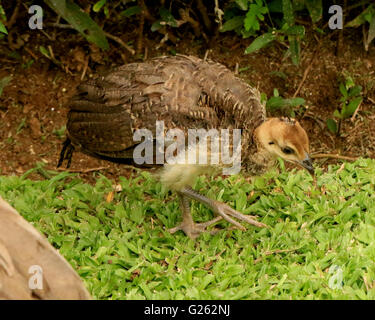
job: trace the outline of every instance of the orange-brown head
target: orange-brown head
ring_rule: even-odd
[[[280,157],[287,161],[297,163],[308,170],[312,174],[314,174],[314,170],[311,159],[309,155],[309,140],[306,132],[296,120],[287,118],[269,118],[256,129],[254,133],[259,146],[264,152],[269,154],[270,157]]]

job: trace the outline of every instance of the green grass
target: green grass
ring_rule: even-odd
[[[375,299],[375,199],[374,195],[375,161],[361,159],[354,163],[347,163],[341,171],[338,166],[329,167],[327,172],[317,169],[317,186],[304,170],[286,172],[281,164],[280,175],[273,172],[257,178],[250,184],[240,176],[232,176],[226,179],[219,177],[210,181],[202,177],[196,183],[195,188],[210,197],[222,200],[245,213],[259,215],[259,220],[269,225],[270,229],[261,229],[250,226],[246,232],[238,230],[222,231],[215,235],[204,234],[194,242],[180,232],[173,235],[164,230],[176,225],[180,218],[179,204],[175,195],[167,191],[147,172],[128,180],[120,177],[123,192],[115,194],[113,201],[106,202],[106,195],[113,190],[113,181],[99,175],[95,186],[84,183],[72,174],[60,173],[48,180],[32,181],[24,177],[0,177],[0,194],[7,200],[51,242],[79,273],[94,298],[99,299]],[[196,221],[204,221],[212,217],[212,213],[201,204],[193,203],[192,210]],[[334,268],[340,268],[342,276],[338,288],[330,289],[330,279],[338,275]]]

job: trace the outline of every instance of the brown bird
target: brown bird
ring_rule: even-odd
[[[242,168],[253,175],[260,175],[276,163],[277,157],[299,164],[314,173],[309,153],[309,142],[307,134],[296,120],[274,118],[266,119],[265,107],[261,102],[258,90],[250,86],[221,64],[191,56],[178,55],[171,57],[160,57],[144,62],[124,65],[95,80],[91,80],[79,86],[77,94],[70,100],[67,127],[67,139],[64,143],[58,166],[66,159],[70,167],[73,150],[77,149],[90,155],[115,162],[140,163],[140,153],[135,152],[142,143],[133,137],[138,129],[148,129],[151,134],[149,141],[158,150],[164,151],[174,143],[170,141],[163,146],[156,138],[157,122],[162,120],[165,129],[178,128],[187,137],[190,129],[229,129],[234,136],[233,129],[241,129],[241,139],[239,145],[230,144],[230,151],[241,150],[237,159],[241,160]],[[195,238],[208,227],[223,218],[242,230],[246,230],[236,219],[261,227],[265,225],[221,202],[207,198],[190,188],[198,175],[209,173],[217,173],[219,168],[229,167],[220,156],[219,162],[213,162],[214,156],[223,151],[223,138],[209,135],[210,142],[219,142],[219,150],[208,147],[206,164],[179,162],[174,164],[167,160],[186,160],[193,147],[199,148],[202,144],[200,139],[196,146],[190,143],[181,152],[176,146],[186,145],[184,141],[176,142],[175,151],[162,159],[167,162],[161,170],[160,179],[164,185],[179,194],[183,216],[181,224],[169,231],[173,233],[182,229],[190,238]],[[190,213],[190,200],[196,200],[208,206],[219,216],[205,223],[195,224]],[[204,155],[204,149],[198,149],[196,156]],[[151,160],[155,164],[155,151]]]

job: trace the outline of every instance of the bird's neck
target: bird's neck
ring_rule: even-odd
[[[275,164],[276,159],[271,156],[262,146],[257,135],[257,129],[252,132],[244,133],[250,135],[245,145],[243,145],[244,151],[243,161],[245,170],[257,175],[261,174]]]

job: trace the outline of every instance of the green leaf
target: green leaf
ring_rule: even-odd
[[[245,192],[241,189],[237,189],[239,190],[236,193],[236,203],[235,201],[236,206],[236,210],[237,210],[241,211],[245,209],[247,202],[247,196]]]
[[[305,104],[305,100],[304,99],[299,97],[293,98],[285,99],[280,96],[274,96],[269,99],[266,104],[266,108],[270,110],[280,109],[288,107],[296,107]]]
[[[243,27],[240,32],[240,33],[244,39],[246,38],[253,37],[257,35],[257,31],[253,30],[246,31]],[[237,29],[236,32],[238,32],[237,30],[239,29]]]
[[[240,9],[245,11],[248,10],[248,0],[237,0],[235,1],[237,5],[238,5]]]
[[[295,97],[297,98],[284,99],[284,102],[286,106],[295,107],[302,105],[306,104],[305,103],[305,99],[299,97]]]
[[[367,244],[373,243],[375,240],[375,227],[371,225],[366,225],[368,224],[361,223],[359,229],[356,233],[356,237],[358,240]]]
[[[131,209],[130,213],[129,218],[136,223],[139,224],[143,221],[144,217],[144,212],[143,214],[142,206],[139,205],[132,208]]]
[[[295,20],[294,19],[294,15],[293,6],[291,0],[282,0],[282,4],[284,19],[286,23],[287,23],[289,27],[293,25],[294,25]]]
[[[0,80],[0,97],[2,94],[3,90],[10,82],[12,78],[11,76],[7,76],[1,79]]]
[[[225,274],[232,276],[241,274],[245,271],[243,267],[239,265],[231,265],[227,267],[225,271]]]
[[[264,18],[263,14],[267,13],[267,8],[262,6],[262,2],[256,3],[257,4],[253,3],[251,4],[249,9],[244,20],[244,27],[246,31],[253,30],[259,30],[260,26],[258,20],[264,20]]]
[[[243,25],[245,16],[235,16],[235,17],[225,22],[220,30],[220,32],[225,32],[234,30]]]
[[[260,26],[256,16],[256,10],[257,6],[253,4],[251,4],[249,11],[248,11],[244,20],[244,27],[246,31],[249,31],[251,29],[255,30],[259,30],[260,28]]]
[[[352,87],[349,91],[349,92],[348,96],[350,97],[354,97],[360,95],[360,94],[362,90],[362,86],[357,85],[357,86]]]
[[[268,44],[276,39],[276,34],[270,33],[266,33],[258,37],[246,48],[245,53],[246,54],[248,54],[256,51],[264,47]]]
[[[8,34],[6,27],[5,27],[1,21],[0,22],[0,32],[7,34]]]
[[[340,92],[345,99],[347,99],[345,98],[349,95],[348,94],[347,90],[344,84],[342,83],[340,83],[339,88]]]
[[[290,27],[285,31],[285,34],[293,36],[301,36],[301,37],[305,35],[305,30],[304,26],[299,25],[295,25]]]
[[[339,110],[336,109],[333,114],[333,116],[338,118],[341,119],[342,119],[342,115],[339,111]]]
[[[345,85],[345,86],[347,90],[353,87],[354,85],[355,87],[355,84],[351,76],[349,76],[346,78]]]
[[[106,50],[110,47],[107,40],[102,29],[91,19],[89,15],[82,11],[80,7],[70,0],[45,0],[48,6],[50,6],[54,11],[68,22],[73,28],[79,32],[90,42],[95,43],[99,47]]]
[[[367,21],[366,17],[370,14],[371,16],[375,15],[375,6],[372,4],[371,4],[361,13],[355,18],[349,22],[344,26],[349,27],[358,27],[367,22]]]
[[[289,44],[290,45],[289,49],[291,54],[291,58],[294,65],[299,65],[300,59],[300,44],[298,40],[297,40],[295,36],[288,36]]]
[[[281,288],[287,278],[287,274],[284,274],[280,280],[277,286],[278,287],[280,288],[280,286]]]
[[[282,97],[278,96],[273,96],[275,97],[272,97],[267,101],[266,106],[267,109],[270,110],[280,109],[280,108],[284,107],[284,102]]]
[[[284,72],[280,71],[272,71],[268,74],[270,75],[278,77],[284,80],[288,79],[287,78],[287,76]]]
[[[315,27],[314,30],[315,31],[322,35],[325,35],[325,31],[322,29],[318,27]]]
[[[50,59],[50,56],[48,51],[44,46],[40,46],[39,49],[39,50],[43,55],[49,59]]]
[[[322,0],[305,0],[305,4],[310,14],[311,19],[313,23],[315,23],[319,21],[322,17],[323,11]]]
[[[375,37],[375,11],[372,15],[370,22],[369,22],[370,24],[367,38],[365,42],[365,48],[367,52],[368,48],[368,47]]]
[[[355,111],[361,103],[363,99],[361,98],[363,97],[357,97],[349,102],[349,104],[344,106],[341,113],[344,119],[350,117],[354,114]]]
[[[267,5],[269,11],[272,12],[279,13],[283,13],[283,5],[282,0],[275,0],[271,2]]]
[[[260,97],[262,98],[260,100],[263,105],[264,102],[265,104],[267,100],[267,96],[266,93],[264,93],[262,92]]]
[[[373,16],[373,12],[367,12],[364,17],[367,22],[370,23],[371,23],[372,18]]]
[[[154,22],[151,27],[151,31],[153,32],[159,30],[162,26],[160,22],[162,21],[160,20],[158,20]]]
[[[159,13],[161,17],[162,21],[163,21],[168,25],[173,27],[177,27],[177,22],[175,18],[173,16],[170,11],[163,7],[161,9],[160,7]]]
[[[0,20],[5,21],[7,21],[7,18],[4,10],[1,4],[1,0],[0,2]]]
[[[130,17],[137,14],[141,13],[141,7],[137,6],[132,6],[127,9],[121,12],[123,13],[120,13],[126,17]]]
[[[292,0],[292,3],[294,12],[296,11],[300,11],[305,9],[306,8],[305,4],[305,0]]]
[[[332,133],[336,134],[338,129],[338,127],[336,121],[334,119],[328,118],[330,119],[327,119],[326,123],[328,128]]]
[[[93,7],[93,11],[95,12],[99,12],[101,8],[105,5],[107,0],[101,0],[97,2],[96,2]]]

